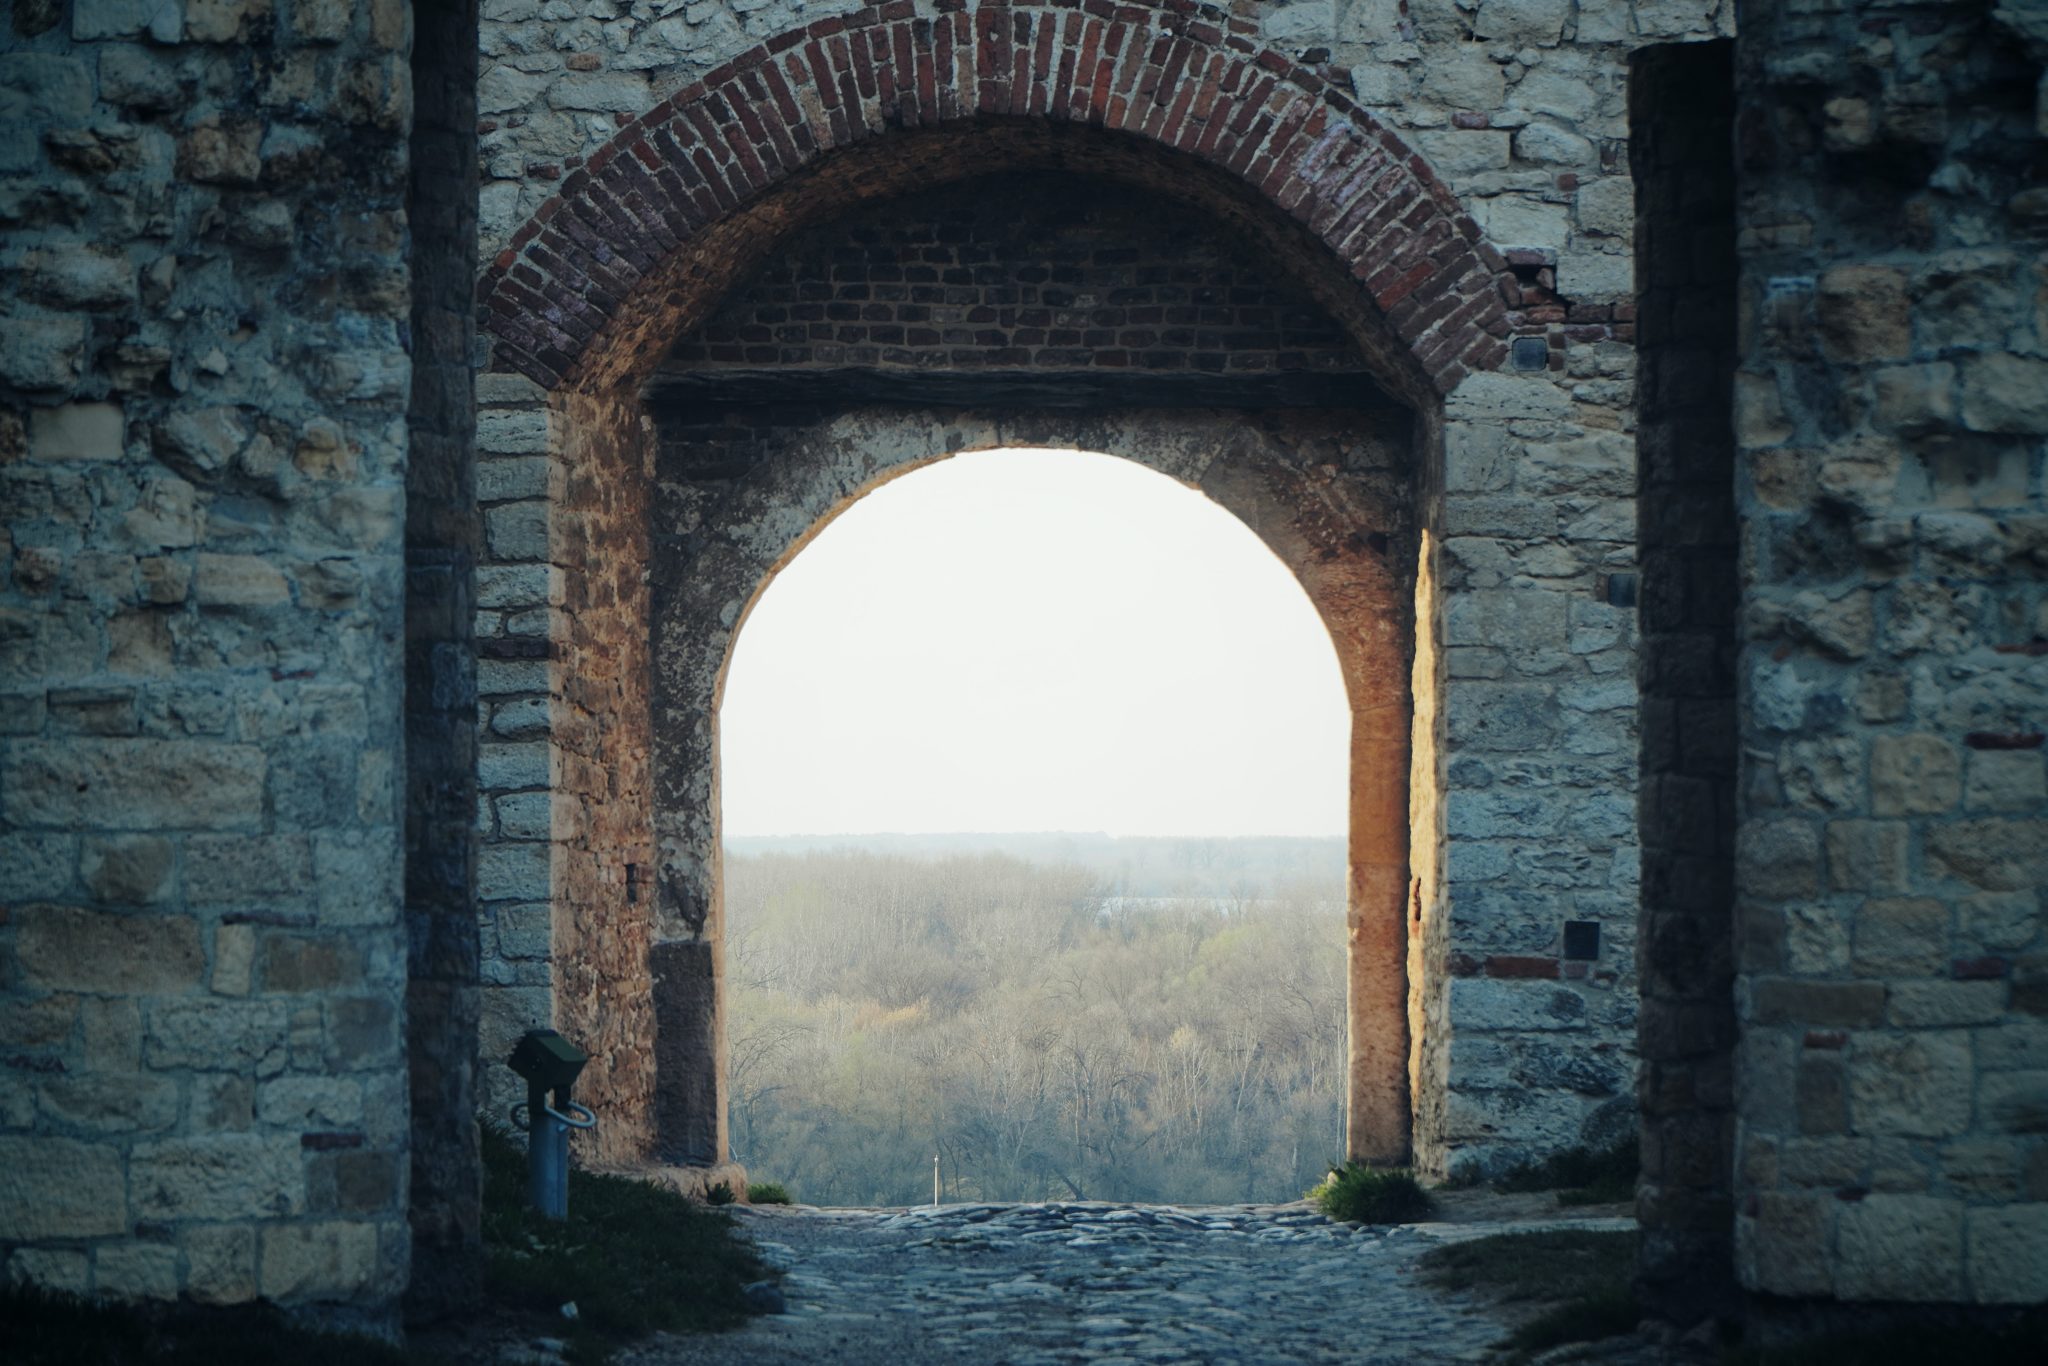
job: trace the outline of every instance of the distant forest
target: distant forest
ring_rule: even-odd
[[[1341,900],[1344,885],[1346,844],[1342,837],[1118,837],[1099,833],[1031,832],[1023,833],[979,833],[744,836],[727,839],[727,853],[744,856],[846,851],[929,859],[960,855],[1001,854],[1031,864],[1064,866],[1088,871],[1102,881],[1103,895],[1134,897],[1241,897],[1298,885],[1321,889],[1318,894]]]
[[[936,1153],[946,1201],[1088,1199],[1224,1202],[1294,1199],[1341,1153],[1345,999],[1342,840],[1119,840],[1082,836],[903,836],[880,852],[842,848],[780,853],[749,852],[778,841],[733,840],[726,869],[732,1145],[754,1179],[782,1181],[803,1201],[841,1206],[929,1203]],[[1028,861],[1012,852],[945,852],[950,841],[1075,841],[1070,861]]]

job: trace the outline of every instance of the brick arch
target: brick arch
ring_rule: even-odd
[[[1282,219],[1355,286],[1346,300],[1324,299],[1417,400],[1447,394],[1469,372],[1496,368],[1504,357],[1514,283],[1502,259],[1423,159],[1317,71],[1258,45],[1255,23],[1189,0],[939,0],[937,17],[920,17],[912,0],[889,0],[787,32],[725,64],[633,120],[578,166],[500,253],[480,280],[481,327],[492,340],[494,368],[520,372],[548,387],[600,388],[636,373],[661,345],[700,320],[712,297],[780,233],[856,201],[997,164],[1103,165],[1100,158],[1150,154],[1154,189],[1184,195],[1192,182],[1222,183],[1226,217]],[[1076,143],[1073,133],[1091,129],[1120,134],[1121,151]]]

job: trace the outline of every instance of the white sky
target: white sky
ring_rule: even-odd
[[[1002,450],[963,454],[887,483],[834,520],[765,590],[736,643],[721,712],[724,823],[728,835],[911,832],[1102,831],[1118,835],[1338,835],[1344,833],[1348,713],[1333,647],[1312,605],[1288,571],[1243,523],[1199,493],[1127,460],[1072,451]]]

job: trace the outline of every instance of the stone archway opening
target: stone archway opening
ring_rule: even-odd
[[[1591,434],[1551,373],[1501,374],[1520,286],[1423,161],[1317,74],[1261,49],[1235,19],[1163,6],[1100,17],[1023,4],[921,19],[824,20],[772,41],[624,124],[501,251],[480,288],[495,368],[479,380],[480,487],[488,521],[478,648],[490,716],[480,759],[486,1052],[532,1023],[553,1023],[591,1047],[586,1083],[613,1115],[584,1157],[618,1165],[715,1163],[723,1156],[711,699],[730,635],[762,574],[822,516],[877,473],[862,444],[890,414],[920,413],[917,441],[891,437],[889,460],[962,448],[961,424],[985,424],[992,442],[1118,448],[1162,433],[1206,451],[1252,523],[1288,523],[1322,573],[1376,563],[1385,614],[1360,614],[1404,641],[1378,653],[1374,743],[1402,748],[1370,803],[1385,856],[1354,864],[1353,903],[1406,971],[1390,994],[1407,1019],[1405,1056],[1351,1059],[1379,1079],[1384,1132],[1352,1131],[1354,1156],[1412,1157],[1428,1176],[1482,1172],[1579,1142],[1606,1143],[1626,1106],[1634,966],[1620,888],[1632,885],[1633,709],[1621,687],[1634,650],[1608,571],[1628,562],[1630,527],[1606,487],[1621,441]],[[1094,263],[1166,271],[1119,287],[1209,287],[1209,298],[1046,298],[1069,280],[981,277],[1054,261],[1078,233],[1112,253]],[[959,240],[855,239],[897,210],[933,223],[995,173],[1052,187],[980,241],[971,211]],[[1307,429],[1319,413],[1400,462],[1354,470],[1345,438]],[[866,279],[799,268],[834,247],[859,248]],[[946,253],[964,244],[985,258],[875,262],[869,247]],[[1530,757],[1570,733],[1567,764]],[[1098,319],[1094,308],[1188,310]]]
[[[865,499],[886,484],[881,503],[930,511],[930,503],[913,501],[922,478],[944,487],[973,487],[992,497],[996,482],[962,484],[980,464],[1005,472],[1006,498],[1057,497],[1105,499],[1157,538],[1170,525],[1178,538],[1161,541],[1163,563],[1144,563],[1148,573],[1175,573],[1196,553],[1228,558],[1229,587],[1212,574],[1197,589],[1179,585],[1156,596],[1161,604],[1204,608],[1205,653],[1253,648],[1251,638],[1264,639],[1327,693],[1264,676],[1264,693],[1256,701],[1233,695],[1235,705],[1262,711],[1278,706],[1278,691],[1327,710],[1329,757],[1329,792],[1315,808],[1331,832],[1348,828],[1352,845],[1349,886],[1330,889],[1337,905],[1348,905],[1348,965],[1326,1023],[1353,1052],[1350,1068],[1336,1062],[1330,1089],[1353,1148],[1388,1162],[1405,1156],[1407,1141],[1407,946],[1399,934],[1399,886],[1405,875],[1407,821],[1400,801],[1407,774],[1405,695],[1388,680],[1405,680],[1405,585],[1399,569],[1388,571],[1408,537],[1402,488],[1409,463],[1397,420],[1313,409],[1252,417],[1209,410],[1148,410],[1079,418],[869,408],[784,443],[774,460],[789,462],[801,486],[798,508],[820,508],[817,521],[779,549],[737,541],[700,561],[694,574],[665,597],[664,640],[703,639],[731,609],[727,585],[746,595],[724,650],[714,679],[693,676],[695,688],[710,685],[709,703],[722,720],[708,756],[696,742],[654,737],[672,764],[697,768],[710,762],[717,791],[725,796],[725,685],[757,606],[781,590],[777,574],[800,565],[815,536],[831,540],[847,525],[826,526],[851,510],[854,522],[880,515],[900,544],[921,543],[935,528],[878,513]],[[1184,821],[1168,834],[1199,834],[1186,820],[1259,822],[1274,817],[1253,803],[1217,794],[1201,803],[1161,798],[1158,785],[1175,779],[1149,775],[1129,786],[1153,789],[1152,797],[1096,806],[1040,783],[1027,803],[1000,803],[1004,811],[1061,811],[1062,817],[1006,826],[1004,814],[974,829],[1086,829],[1123,821]],[[1007,537],[1011,555],[1039,560],[1073,554],[1073,511],[1049,504],[1028,530],[997,518],[975,523],[980,536]],[[727,967],[727,850],[721,802],[711,846],[711,890],[715,905],[704,936],[716,936],[717,967]],[[891,702],[881,699],[877,729],[892,740],[888,755],[878,757],[871,742],[861,748],[880,764],[919,764],[915,748],[937,705],[889,726]],[[1079,429],[1090,435],[1090,449],[1117,453],[1125,459],[1060,451],[986,451],[1025,426],[1040,434]],[[1205,751],[1252,721],[1192,719],[1192,707],[1179,713],[1188,728],[1169,757],[1155,744],[1166,768]],[[1356,517],[1381,529],[1384,556],[1317,540],[1317,522],[1353,522]],[[1138,564],[1104,556],[1086,590],[1093,607],[1116,597]],[[976,767],[953,770],[958,793],[948,820],[1011,771]],[[1145,711],[1169,710],[1169,692],[1210,693],[1190,677],[1166,685]],[[1106,685],[1097,674],[1087,707],[1072,707],[1069,722],[1084,726],[1083,713],[1106,706]],[[1312,1143],[1311,1166],[1326,1158],[1344,1138],[1335,1128]],[[1294,617],[1294,632],[1246,622],[1253,612]],[[952,829],[952,825],[922,825],[910,824],[836,825],[830,829]],[[790,640],[768,645],[785,669],[798,666]],[[895,577],[890,593],[926,602],[913,585]],[[974,552],[953,544],[965,563],[960,573],[976,573]],[[1048,596],[1043,583],[1003,602]],[[829,754],[847,742],[821,735],[816,744]],[[874,659],[874,670],[891,674],[901,666],[891,659]],[[1076,635],[1086,630],[1069,621],[1047,635]],[[936,594],[955,610],[978,610],[949,594]],[[869,792],[892,784],[885,772],[873,772]],[[814,754],[807,751],[807,767],[833,783]],[[1183,775],[1189,785],[1205,780],[1191,761]],[[884,811],[921,807],[906,795]],[[1218,617],[1232,624],[1227,639],[1214,634]],[[834,562],[849,574],[859,570],[844,553]],[[1393,904],[1393,937],[1385,933],[1389,898]],[[1134,681],[1124,677],[1113,690],[1126,695]],[[690,1065],[690,1057],[673,1057],[663,1067]],[[1058,750],[1062,742],[1049,734],[1043,748]],[[1077,824],[1056,822],[1087,808]],[[789,633],[770,620],[770,636]],[[697,1143],[715,1143],[718,1135],[699,1135]],[[851,494],[837,493],[864,475]],[[924,679],[920,697],[938,685]],[[1385,655],[1404,655],[1394,667]],[[1254,834],[1248,824],[1232,834]],[[705,1011],[675,1014],[698,1019]],[[725,1092],[723,1072],[714,1081]],[[1027,771],[1033,758],[1019,756]]]
[[[1374,691],[1387,674],[1376,653],[1402,649],[1401,613],[1383,599],[1399,576],[1379,573],[1377,564],[1338,564],[1303,531],[1299,484],[1248,468],[1316,446],[1325,457],[1343,450],[1353,468],[1321,471],[1358,513],[1400,515],[1373,495],[1397,486],[1406,451],[1371,423],[1324,412],[1289,413],[1283,421],[1261,419],[1263,459],[1245,459],[1254,443],[1227,439],[1241,415],[1195,410],[1081,419],[1093,437],[1116,436],[1123,457],[1058,449],[1000,450],[1003,424],[975,414],[873,409],[791,454],[813,486],[836,492],[842,475],[817,450],[855,432],[867,482],[834,504],[759,574],[712,684],[719,727],[710,757],[720,804],[712,872],[726,1017],[734,1023],[730,1074],[719,1076],[745,1162],[773,1157],[736,1128],[763,1037],[786,1024],[785,1011],[825,1018],[854,990],[896,1010],[883,1031],[939,1048],[964,1021],[1000,1019],[1029,1034],[1027,1000],[1047,984],[1031,966],[981,961],[970,950],[924,999],[865,965],[893,932],[912,971],[928,946],[916,931],[943,923],[948,943],[971,942],[972,854],[1007,848],[1023,859],[1049,858],[1047,838],[992,840],[986,831],[1118,830],[1176,836],[1333,834],[1347,830],[1366,841],[1351,887],[1369,896],[1375,858],[1406,847],[1405,811],[1390,814],[1380,790],[1405,778],[1405,747],[1386,745],[1384,708],[1402,703]],[[942,844],[957,858],[958,902],[927,915],[918,896],[871,920],[865,955],[829,946],[795,955],[815,990],[753,995],[737,977],[746,930],[788,937],[742,915],[725,816],[734,809],[728,681],[743,674],[737,696],[759,713],[770,696],[802,757],[769,762],[761,717],[739,731],[754,742],[738,758],[740,831],[800,813],[787,831],[980,831]],[[1262,960],[1261,992],[1277,1013],[1302,980],[1326,980],[1315,1027],[1322,1037],[1307,1084],[1331,1108],[1313,1135],[1293,1130],[1306,1173],[1267,1171],[1264,1190],[1289,1191],[1315,1178],[1348,1129],[1383,1161],[1400,1158],[1407,1134],[1405,944],[1368,932],[1373,909],[1354,898],[1347,917],[1342,849],[1309,841],[1285,841],[1298,878],[1331,857],[1315,952],[1330,954],[1329,969]],[[1076,1088],[1071,1134],[1010,1137],[1062,1170],[1069,1192],[1105,1190],[1152,1179],[1079,1132],[1100,1096]],[[887,839],[843,865],[823,850],[863,841],[764,841],[779,851],[815,846],[811,860],[740,867],[847,878],[845,918],[828,934],[852,937],[872,859],[916,883],[915,863],[886,862],[909,843]],[[974,1139],[932,1120],[934,1145],[948,1148],[949,1179],[1024,1181],[1003,1152],[974,1157]],[[1186,984],[1156,988],[1158,1004],[1192,1037],[1216,1024]],[[1299,930],[1287,906],[1264,902],[1238,907],[1239,931],[1265,937]],[[1084,859],[1155,856],[1167,839],[1107,842],[1083,835],[1068,843]],[[747,770],[748,753],[805,795],[771,799]],[[1021,951],[1079,975],[1086,957],[1048,941]],[[994,658],[1012,660],[999,674],[962,666],[954,701],[947,686],[956,658]],[[837,1169],[836,1150],[812,1149],[801,1165],[815,1184]],[[904,1190],[867,1186],[858,1198],[895,1203],[915,1195],[917,1172],[910,1168]],[[1163,1046],[1172,1028],[1149,1015],[1127,1042]],[[824,614],[843,607],[860,619],[859,640],[847,640]],[[922,799],[897,769],[929,774],[944,802]],[[725,606],[680,595],[670,601],[699,622]],[[1263,741],[1294,748],[1287,758],[1228,754]],[[1312,768],[1318,789],[1312,798],[1276,790]],[[881,1181],[887,1174],[852,1158],[846,1182]],[[968,441],[964,450],[930,454],[934,430]],[[1260,1127],[1262,1145],[1286,1128],[1276,1107]],[[959,744],[973,759],[943,761],[928,748]],[[1092,923],[1067,928],[1090,944],[1106,929]],[[1210,1198],[1266,1198],[1233,1184]],[[1343,1054],[1348,1037],[1362,1064],[1346,1071]],[[1129,928],[1143,937],[1145,910],[1136,908]],[[819,794],[858,781],[858,796]],[[1057,432],[1063,422],[1046,414],[1035,428]],[[1145,612],[1165,619],[1156,630],[1134,619]],[[1280,1048],[1270,1065],[1284,1069],[1293,1055]],[[1086,1009],[1078,975],[1071,1010]],[[1175,1171],[1174,1181],[1201,1181],[1195,1170]],[[1164,886],[1132,888],[1142,897],[1169,892]],[[1399,521],[1387,522],[1389,540],[1404,537]],[[1018,716],[1045,710],[1042,728]],[[1151,648],[1162,658],[1151,668],[1139,658]],[[1347,746],[1355,719],[1364,744]],[[1180,981],[1162,959],[1163,980]],[[1088,1049],[1114,1042],[1090,1035]],[[1003,876],[1030,877],[1021,864]],[[677,757],[701,765],[702,752]]]
[[[1040,409],[854,403],[793,417],[790,404],[764,400],[756,377],[742,405],[717,408],[654,400],[665,486],[680,487],[690,469],[730,469],[735,444],[745,445],[754,493],[698,525],[689,555],[653,556],[655,706],[652,737],[658,792],[677,796],[653,812],[667,867],[690,867],[698,879],[682,903],[703,907],[701,919],[679,918],[656,931],[657,1144],[664,1161],[691,1166],[713,1165],[725,1155],[723,899],[717,708],[736,635],[767,583],[838,513],[881,484],[955,452],[1018,445],[1075,447],[1116,453],[1201,491],[1247,525],[1294,575],[1331,636],[1350,711],[1346,1144],[1352,1154],[1381,1161],[1405,1161],[1410,1142],[1408,885],[1411,631],[1416,537],[1410,492],[1413,458],[1409,418],[1399,409],[1270,408],[1251,410],[1164,404],[1070,413]]]

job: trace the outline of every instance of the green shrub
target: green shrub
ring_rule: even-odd
[[[1507,1192],[1559,1191],[1558,1202],[1564,1206],[1632,1201],[1640,1163],[1638,1142],[1632,1136],[1604,1150],[1576,1148],[1557,1153],[1540,1162],[1522,1164],[1503,1173],[1494,1183],[1497,1189]]]
[[[1555,1299],[1593,1295],[1616,1285],[1626,1285],[1633,1274],[1636,1240],[1635,1233],[1585,1230],[1546,1230],[1534,1232],[1498,1234],[1446,1244],[1426,1252],[1420,1264],[1433,1283],[1450,1290],[1484,1289],[1504,1300]]]
[[[734,1204],[737,1199],[736,1193],[729,1183],[722,1181],[706,1189],[704,1198],[707,1204],[714,1206],[724,1206]]]
[[[1306,1198],[1331,1219],[1377,1224],[1405,1223],[1424,1218],[1435,1209],[1432,1201],[1407,1169],[1376,1169],[1362,1163],[1348,1163],[1340,1168],[1334,1167],[1324,1181],[1304,1194]]]
[[[754,1205],[789,1205],[793,1203],[793,1198],[786,1187],[777,1182],[750,1182],[748,1189],[748,1202]]]
[[[1419,1264],[1428,1278],[1441,1288],[1457,1291],[1477,1290],[1504,1304],[1549,1302],[1552,1306],[1513,1332],[1504,1344],[1527,1354],[1571,1342],[1589,1341],[1633,1332],[1642,1315],[1631,1288],[1637,1238],[1633,1232],[1553,1230],[1528,1233],[1498,1234],[1440,1246],[1425,1253]]]
[[[548,1220],[526,1204],[526,1160],[522,1145],[508,1135],[487,1129],[484,1138],[485,1189],[483,1226],[487,1288],[501,1305],[547,1317],[550,1334],[567,1337],[573,1362],[599,1362],[618,1344],[657,1331],[698,1331],[734,1326],[749,1315],[742,1287],[771,1273],[735,1235],[730,1219],[681,1195],[630,1178],[570,1171],[567,1220]],[[563,1318],[561,1306],[574,1302],[576,1318]]]
[[[1606,1286],[1551,1309],[1514,1331],[1506,1341],[1520,1351],[1532,1353],[1568,1343],[1585,1342],[1632,1333],[1642,1318],[1642,1311],[1631,1289],[1625,1284]]]

